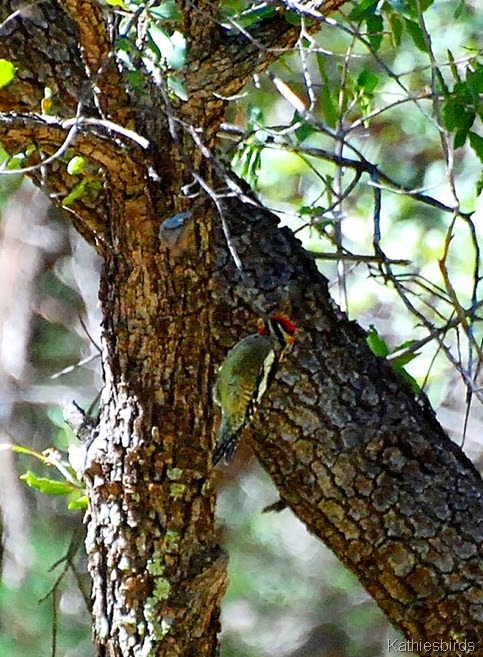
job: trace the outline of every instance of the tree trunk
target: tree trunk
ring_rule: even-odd
[[[25,160],[29,166],[45,162],[30,175],[49,190],[59,204],[79,181],[66,171],[64,151],[45,164],[64,144],[86,160],[86,192],[70,204],[64,213],[104,258],[100,295],[104,318],[103,365],[105,379],[99,424],[85,464],[90,503],[86,544],[93,583],[94,638],[101,656],[215,655],[220,601],[226,585],[226,560],[218,545],[214,522],[214,494],[211,464],[214,418],[210,390],[214,371],[229,346],[250,329],[247,309],[287,311],[299,327],[297,347],[280,373],[252,432],[254,450],[280,490],[281,497],[357,576],[395,625],[413,640],[476,641],[475,655],[483,655],[482,553],[482,480],[463,452],[447,439],[425,400],[417,399],[386,363],[369,352],[363,331],[334,307],[325,280],[288,230],[278,230],[275,217],[237,197],[220,208],[243,267],[243,275],[235,268],[219,216],[209,199],[183,197],[180,189],[196,180],[209,195],[224,177],[209,151],[223,116],[224,98],[240,90],[256,67],[265,67],[278,55],[273,47],[291,47],[299,33],[280,13],[253,28],[251,35],[230,36],[206,17],[210,3],[182,4],[185,32],[191,38],[185,80],[189,101],[175,107],[162,84],[145,83],[142,106],[125,92],[126,83],[110,55],[112,46],[104,12],[95,0],[33,3],[14,15],[14,2],[3,2],[0,12],[3,28],[0,56],[16,63],[22,74],[0,92],[1,123],[0,140],[12,154],[34,143]],[[45,86],[54,88],[55,119],[38,117]],[[158,233],[163,220],[187,212],[174,238]],[[327,13],[343,4],[343,0],[309,5]],[[79,120],[62,123],[77,111]]]
[[[165,254],[135,246],[137,224],[123,227],[116,256],[107,258],[102,277],[101,300],[104,312],[104,385],[98,437],[89,451],[88,481],[91,502],[87,546],[93,583],[94,617],[97,643],[106,647],[108,655],[211,655],[215,651],[220,601],[226,585],[225,561],[216,543],[214,523],[215,499],[207,456],[211,445],[214,414],[206,409],[213,366],[209,350],[210,302],[210,263],[206,256],[207,237],[203,229],[193,236],[192,251],[184,250],[182,263],[171,262]]]

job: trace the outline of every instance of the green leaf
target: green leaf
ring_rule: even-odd
[[[323,83],[320,89],[319,96],[319,100],[323,116],[326,122],[329,127],[335,128],[338,118],[338,114],[336,106],[332,97],[330,81],[326,71],[325,62],[325,56],[317,52],[316,59],[320,74]]]
[[[165,30],[161,29],[158,25],[154,23],[150,23],[147,31],[151,41],[150,45],[155,52],[158,60],[164,57],[164,53],[169,51],[171,48],[169,37]]]
[[[234,19],[239,26],[246,27],[253,27],[267,19],[273,18],[277,13],[277,9],[267,3],[262,3],[258,6],[254,4],[246,9],[246,3],[235,3],[230,6],[230,3],[225,0],[222,4],[221,9],[222,15],[222,19]],[[287,18],[288,11],[283,15]],[[230,23],[228,27],[234,27]],[[299,22],[300,25],[300,17]]]
[[[396,353],[397,351],[411,349],[417,341],[413,339],[409,339],[398,345],[393,349],[393,353]]]
[[[456,66],[454,57],[451,50],[447,49],[447,52],[448,60],[450,64],[450,69],[454,78],[456,82],[461,82],[461,78],[458,71],[457,66]]]
[[[442,111],[444,124],[447,129],[451,131],[456,130],[464,132],[465,139],[467,134],[471,127],[476,117],[475,113],[472,109],[468,109],[468,98],[464,92],[466,85],[464,83],[456,85],[452,93],[443,104]],[[463,85],[464,89],[460,90]]]
[[[247,181],[251,187],[257,188],[258,184],[258,176],[261,166],[261,149],[258,143],[254,142],[250,142],[242,145],[240,149],[237,152],[233,163],[240,177]]]
[[[416,353],[412,352],[407,352],[395,358],[390,360],[391,366],[394,369],[398,371],[404,368],[408,363],[412,361],[418,356],[419,356],[419,352]]]
[[[130,54],[134,56],[140,56],[140,51],[133,43],[130,39],[124,36],[120,36],[117,40],[116,43],[118,53],[121,51]],[[127,29],[127,26],[124,27]]]
[[[325,120],[328,126],[335,129],[337,123],[338,117],[337,109],[332,97],[331,90],[328,84],[323,84],[320,90],[319,96],[319,100],[321,105],[321,109]]]
[[[302,121],[300,127],[295,130],[295,134],[299,143],[301,143],[306,139],[314,134],[317,130],[316,128],[306,121]]]
[[[412,390],[416,395],[422,392],[422,389],[417,380],[404,369],[396,369],[402,377],[410,386]]]
[[[110,6],[119,7],[125,11],[128,11],[128,8],[125,3],[124,0],[106,0],[106,3]]]
[[[89,498],[87,495],[80,495],[79,497],[71,501],[68,505],[68,509],[74,510],[79,509],[86,509],[88,508]]]
[[[157,6],[151,7],[148,10],[149,14],[156,18],[161,20],[168,21],[181,20],[183,17],[182,13],[177,4],[174,0],[166,0],[166,1]]]
[[[160,57],[164,60],[169,67],[173,69],[180,69],[184,66],[186,58],[186,42],[185,38],[180,32],[176,31],[170,36],[162,29],[157,25],[152,22],[148,28],[148,33],[154,47],[158,52]]]
[[[454,12],[453,16],[456,20],[460,17],[463,12],[465,8],[466,0],[460,0],[460,1]]]
[[[77,184],[63,200],[62,205],[65,207],[69,206],[77,200],[83,197],[90,191],[99,191],[102,187],[101,182],[94,180],[84,179]]]
[[[21,475],[20,479],[25,482],[28,486],[36,489],[43,493],[51,495],[66,495],[78,490],[74,485],[67,482],[63,482],[42,477],[38,477],[30,471],[28,471]]]
[[[483,189],[483,173],[476,184],[476,196],[478,196],[482,193]]]
[[[37,457],[37,455],[41,453],[36,452],[30,448],[25,447],[21,445],[15,444],[11,446],[12,451],[17,452],[15,453],[26,454],[32,456],[32,455]]]
[[[466,141],[469,131],[472,126],[475,119],[475,115],[474,112],[469,112],[464,108],[460,106],[460,114],[455,114],[454,118],[454,122],[457,122],[456,127],[455,135],[454,140],[454,149],[458,148],[464,145]]]
[[[483,94],[483,67],[478,65],[474,70],[467,69],[466,76],[466,83],[468,91],[471,95],[476,106],[480,105],[480,94]]]
[[[472,131],[469,131],[469,138],[470,144],[473,149],[477,155],[481,162],[483,162],[483,137]]]
[[[365,18],[370,14],[374,14],[376,4],[379,0],[363,0],[349,13],[349,19],[355,21],[359,21]]]
[[[453,142],[453,148],[456,149],[461,148],[465,144],[468,133],[468,130],[464,129],[460,129],[455,132],[455,134]]]
[[[442,110],[443,120],[445,128],[449,130],[454,130],[456,127],[459,119],[458,108],[461,108],[459,100],[454,97],[450,97],[443,103]]]
[[[423,52],[427,53],[428,51],[424,36],[419,24],[412,20],[405,18],[405,24],[406,28],[416,47]]]
[[[371,72],[372,71],[364,70],[359,74],[357,81],[358,86],[363,89],[365,93],[369,94],[373,92],[377,86],[379,80],[378,76]]]
[[[128,82],[131,90],[139,93],[143,90],[144,86],[145,80],[142,70],[136,70],[134,71],[125,71],[124,75]]]
[[[433,5],[435,0],[410,0],[410,2],[414,7],[417,14],[419,11],[419,5],[421,8],[422,12],[424,12],[428,9]]]
[[[4,59],[0,59],[0,88],[1,88],[9,84],[14,78],[18,69],[9,61]]]
[[[367,36],[374,50],[377,51],[381,45],[383,34],[383,19],[381,13],[376,13],[378,9],[378,0],[363,0],[350,12],[349,17],[352,20],[359,22],[366,22]]]
[[[181,100],[186,102],[189,98],[187,90],[183,82],[179,76],[173,75],[168,75],[167,81],[169,90]]]
[[[394,8],[394,10],[401,14],[408,16],[414,17],[414,18],[418,17],[420,9],[424,12],[434,3],[434,0],[388,0],[390,6]]]
[[[408,12],[407,3],[403,0],[388,0],[388,2],[389,6],[393,9],[399,14],[410,13]]]
[[[389,360],[392,369],[400,374],[405,381],[410,385],[415,394],[418,394],[423,390],[416,379],[405,370],[405,365],[406,365],[420,355],[420,352],[415,352],[409,351]],[[403,349],[410,349],[415,344],[415,340],[407,340],[395,348],[392,353],[396,353]]]
[[[83,173],[86,160],[83,156],[75,156],[67,163],[67,172],[71,175],[78,175]]]
[[[322,206],[301,206],[299,209],[299,214],[303,215],[307,215],[312,218],[319,218],[323,216],[326,211],[326,207]],[[328,220],[323,224],[332,224],[334,221]]]
[[[186,59],[186,40],[183,34],[178,31],[176,31],[171,35],[170,40],[172,47],[172,51],[170,55],[169,60],[167,57],[167,63],[171,68],[179,70],[185,65]]]
[[[383,24],[383,17],[379,14],[375,14],[367,17],[366,21],[367,33],[368,38],[371,45],[375,51],[378,51],[382,42],[384,25]]]
[[[383,338],[381,338],[377,330],[374,325],[370,325],[366,339],[368,345],[372,352],[377,356],[384,358],[388,356],[389,352],[389,348],[387,344]]]
[[[292,25],[297,26],[301,26],[302,20],[300,12],[288,9],[283,14],[283,15],[286,22]],[[306,17],[306,24],[308,25],[312,24],[310,17]]]
[[[392,40],[395,46],[399,46],[401,45],[403,30],[404,32],[404,23],[400,16],[395,13],[390,13],[389,18],[389,24],[391,32]]]

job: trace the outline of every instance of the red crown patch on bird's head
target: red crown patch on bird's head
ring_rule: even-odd
[[[288,317],[279,314],[275,314],[270,316],[270,322],[277,323],[280,327],[281,331],[283,332],[285,341],[292,344],[295,339],[296,326],[294,325]],[[265,321],[258,329],[258,333],[265,336],[269,334],[268,322]]]
[[[271,320],[277,321],[282,327],[285,333],[294,336],[296,331],[296,327],[288,317],[281,315],[272,315]]]

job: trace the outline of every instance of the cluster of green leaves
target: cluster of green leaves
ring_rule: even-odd
[[[321,53],[316,53],[315,58],[322,83],[318,100],[321,113],[326,123],[330,128],[335,129],[343,113],[347,112],[349,108],[358,108],[363,116],[368,114],[371,108],[373,97],[379,82],[379,76],[366,67],[356,75],[351,75],[350,71],[345,71],[345,83],[343,89],[336,89],[332,83],[327,72],[326,57]],[[317,129],[304,121],[302,127],[296,133],[299,140],[302,141]]]
[[[452,89],[448,87],[442,74],[438,71],[439,92],[444,96],[443,112],[444,126],[447,130],[454,133],[454,147],[458,148],[463,146],[468,138],[471,146],[483,164],[483,138],[471,129],[476,119],[483,119],[483,65],[478,61],[477,54],[467,63],[465,78],[461,77],[452,52],[447,49],[448,60],[455,84]],[[368,40],[376,53],[380,49],[386,27],[395,46],[400,47],[405,30],[409,35],[417,49],[429,55],[429,44],[419,21],[420,15],[433,5],[434,0],[387,0],[382,3],[377,0],[364,0],[349,13],[349,19],[365,26]],[[463,0],[455,6],[454,17],[458,18],[464,5]],[[483,190],[483,176],[478,184],[478,195]]]
[[[248,137],[244,139],[233,155],[232,165],[236,172],[256,190],[258,187],[258,175],[262,165],[261,154],[268,137],[267,133],[263,129],[264,118],[262,110],[257,106],[249,106],[247,114],[247,131]]]
[[[180,75],[176,73],[182,70],[186,62],[186,37],[177,27],[182,20],[183,16],[175,0],[165,0],[158,5],[150,5],[141,0],[124,0],[126,14],[120,22],[119,29],[120,36],[117,41],[117,55],[125,68],[125,73],[134,91],[142,91],[144,80],[140,65],[142,62],[147,71],[152,71],[153,67],[159,69],[166,77],[168,88],[172,94],[182,100],[187,100],[187,93]],[[142,23],[142,37],[139,28],[140,20]]]
[[[55,448],[50,448],[41,452],[19,445],[0,445],[0,450],[10,449],[15,453],[27,455],[36,459],[48,468],[55,468],[62,477],[61,480],[50,477],[40,476],[29,470],[19,476],[29,486],[44,494],[55,496],[68,496],[68,509],[74,510],[87,508],[88,499],[81,481],[78,477],[77,473],[70,460],[75,463],[82,451],[74,445],[70,446],[68,456]]]
[[[454,134],[454,148],[461,148],[468,140],[479,159],[483,164],[483,138],[472,128],[476,120],[483,121],[483,64],[475,57],[467,65],[464,80],[460,74],[456,65],[452,52],[448,49],[448,57],[455,83],[451,91],[444,85],[445,100],[443,106],[443,116],[445,128]],[[483,173],[477,185],[477,194],[481,193],[483,189]]]
[[[102,188],[102,184],[98,176],[98,172],[96,168],[91,168],[88,161],[84,157],[74,154],[69,151],[66,157],[67,165],[67,172],[77,180],[72,187],[67,195],[63,198],[62,205],[67,208],[76,201],[89,195],[96,197]]]
[[[433,5],[434,0],[386,0],[382,3],[378,0],[363,0],[354,7],[347,18],[365,27],[367,37],[372,47],[376,52],[380,49],[385,33],[390,35],[394,45],[399,47],[402,42],[402,37],[405,32],[409,35],[416,47],[423,52],[428,52],[428,45],[418,19],[421,12],[424,12]],[[455,10],[455,17],[461,9],[457,6]]]
[[[273,4],[264,2],[252,3],[245,0],[225,0],[221,3],[220,10],[220,14],[221,20],[226,28],[235,30],[252,28],[257,26],[264,21],[271,19],[282,9]],[[300,24],[300,17],[296,12],[289,10],[285,10],[283,15],[288,22],[296,24]]]

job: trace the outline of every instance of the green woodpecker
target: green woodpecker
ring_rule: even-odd
[[[214,466],[223,457],[228,464],[232,459],[240,432],[250,423],[257,406],[274,378],[279,361],[294,342],[296,328],[288,318],[278,315],[273,315],[258,329],[258,333],[245,337],[230,350],[219,370],[213,390],[213,398],[216,404],[221,407],[222,418],[217,437],[217,442],[214,454]]]

